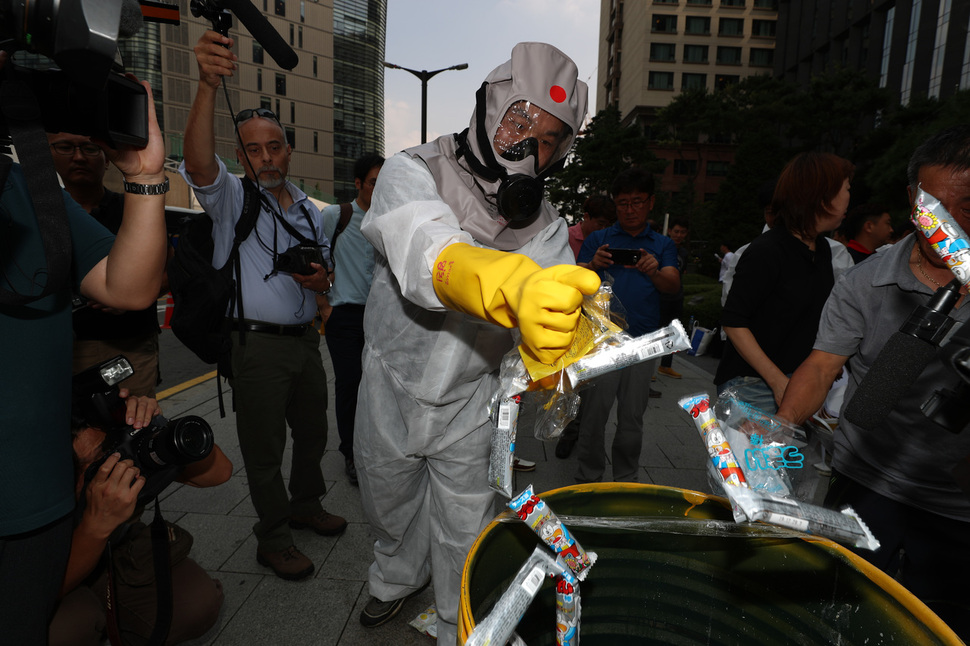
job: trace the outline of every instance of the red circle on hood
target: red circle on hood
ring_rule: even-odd
[[[561,103],[565,101],[567,97],[567,94],[564,88],[558,85],[553,85],[550,90],[550,95],[551,99],[557,103]]]

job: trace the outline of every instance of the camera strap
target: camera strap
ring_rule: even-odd
[[[276,211],[273,212],[275,217],[281,224],[288,234],[303,244],[319,246],[317,239],[317,233],[305,205],[301,204],[300,207],[305,218],[310,228],[313,239],[309,239],[301,233],[290,223]]]
[[[161,514],[159,501],[156,496],[154,517],[151,526],[151,536],[156,595],[156,615],[154,625],[146,646],[162,646],[168,638],[173,616],[173,599],[172,576],[170,560],[169,529]],[[110,643],[114,646],[124,646],[118,621],[118,601],[115,583],[114,566],[110,540],[106,549],[108,562],[106,600],[106,627]]]
[[[72,259],[71,237],[62,190],[56,190],[59,186],[46,135],[40,117],[41,112],[35,95],[13,68],[4,75],[0,84],[0,106],[19,158],[35,214],[46,260],[46,282],[40,294],[23,294],[0,287],[0,304],[25,305],[61,290],[69,278]]]

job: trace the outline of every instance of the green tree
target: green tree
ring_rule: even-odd
[[[617,174],[630,166],[638,165],[654,172],[662,172],[663,166],[648,149],[648,140],[638,125],[622,126],[618,108],[610,106],[598,113],[580,135],[564,169],[552,177],[547,184],[547,194],[550,201],[570,220],[581,215],[583,202],[591,195],[608,193],[610,185]]]
[[[717,268],[712,256],[722,242],[739,245],[755,237],[763,227],[763,218],[755,197],[762,185],[776,175],[789,155],[778,133],[788,111],[787,102],[796,88],[767,76],[752,76],[718,91],[697,90],[680,94],[659,113],[654,127],[666,145],[692,152],[693,158],[703,159],[704,144],[710,141],[731,142],[736,143],[735,158],[715,200],[701,204],[671,204],[671,212],[688,218],[690,222],[693,254],[701,260],[703,271],[716,272]],[[682,191],[677,196],[683,198]]]
[[[786,102],[791,111],[786,127],[790,148],[802,150],[818,150],[830,152],[851,159],[861,137],[870,129],[873,118],[878,112],[889,106],[889,94],[885,89],[879,88],[876,82],[862,71],[836,66],[812,77],[807,90],[789,95]]]
[[[955,93],[944,100],[915,97],[905,106],[896,106],[882,112],[879,127],[872,131],[860,147],[860,156],[865,163],[864,178],[872,193],[870,199],[888,204],[893,208],[894,219],[901,219],[908,213],[909,207],[905,191],[908,161],[915,149],[928,137],[948,127],[970,123],[970,89]]]

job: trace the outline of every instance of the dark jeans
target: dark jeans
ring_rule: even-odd
[[[874,492],[842,474],[834,473],[825,501],[827,507],[839,509],[847,505],[854,509],[880,542],[878,551],[858,550],[857,554],[892,576],[936,613],[965,641],[970,640],[970,587],[966,584],[970,577],[970,523],[956,520],[894,501]]]
[[[70,550],[73,525],[72,514],[68,514],[62,518],[36,530],[19,535],[0,537],[0,642],[7,644],[42,645],[48,642],[48,624],[52,617],[65,571]]]
[[[348,304],[334,307],[325,327],[325,338],[334,369],[335,381],[335,414],[340,441],[339,450],[347,458],[353,458],[354,423],[358,398],[358,389],[362,374],[362,353],[364,346],[364,333],[363,328],[364,306]]]

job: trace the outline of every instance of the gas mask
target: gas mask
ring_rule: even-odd
[[[474,174],[490,183],[498,183],[497,190],[481,187],[486,199],[497,207],[499,214],[513,227],[528,226],[537,216],[543,200],[545,179],[563,167],[566,154],[571,147],[586,111],[586,85],[578,79],[575,64],[553,47],[539,43],[520,43],[513,50],[511,59],[490,74],[476,94],[476,107],[470,128],[456,136],[456,154]]]
[[[529,223],[538,211],[544,195],[544,180],[552,173],[562,168],[566,154],[572,142],[572,129],[561,120],[528,100],[519,100],[510,105],[499,122],[490,144],[481,140],[487,138],[485,124],[481,123],[477,129],[479,146],[485,163],[480,162],[467,148],[467,130],[459,135],[459,152],[477,174],[489,181],[501,181],[494,198],[499,212],[513,226]],[[479,91],[479,115],[485,115],[481,104],[487,83]]]

